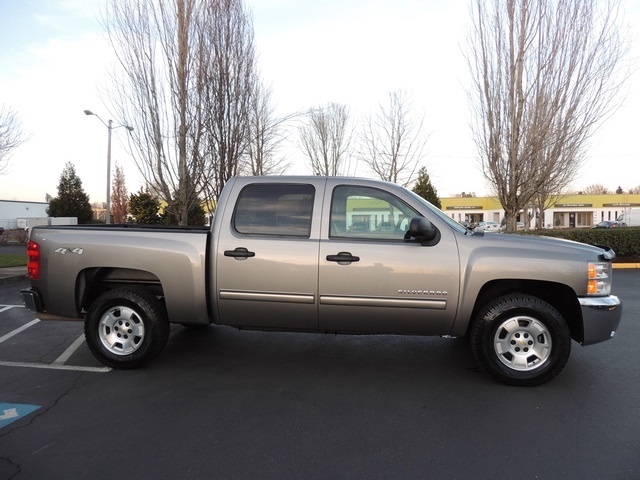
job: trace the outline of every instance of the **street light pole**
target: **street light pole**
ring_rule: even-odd
[[[107,123],[98,115],[89,110],[84,110],[85,115],[91,115],[95,116],[107,127],[108,131],[107,160],[107,174],[106,197],[106,204],[105,223],[109,225],[111,220],[110,209],[110,203],[111,205],[110,196],[111,168],[111,146],[112,132],[113,128],[124,127],[130,132],[134,130],[133,127],[126,125],[121,125],[113,126],[113,122],[110,118]]]
[[[112,121],[110,118],[108,121],[108,135],[107,158],[107,176],[106,199],[106,207],[105,222],[107,225],[111,223],[110,220],[110,185],[111,163],[111,149],[112,127]]]

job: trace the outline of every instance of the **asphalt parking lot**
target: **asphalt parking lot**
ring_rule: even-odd
[[[625,302],[622,323],[614,340],[583,348],[575,343],[567,368],[549,384],[534,388],[505,387],[479,370],[464,340],[387,336],[370,337],[248,332],[219,326],[197,330],[174,326],[167,349],[148,368],[132,371],[108,370],[95,361],[82,341],[82,323],[39,321],[21,306],[19,291],[27,282],[0,285],[0,479],[139,478],[170,479],[283,479],[425,478],[442,479],[640,479],[640,370],[637,363],[640,269],[615,272],[614,291]]]

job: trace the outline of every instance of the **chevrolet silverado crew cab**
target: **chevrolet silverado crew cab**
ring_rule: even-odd
[[[394,184],[374,180],[339,177],[236,177],[229,180],[222,193],[210,228],[145,228],[138,226],[40,226],[33,228],[28,245],[30,287],[21,292],[26,306],[37,311],[40,319],[83,320],[87,346],[102,363],[113,368],[134,368],[146,364],[160,353],[168,342],[170,323],[186,325],[228,325],[236,328],[326,333],[468,336],[476,358],[489,374],[508,385],[539,385],[558,375],[569,358],[572,339],[585,346],[612,338],[620,321],[623,306],[616,296],[611,295],[613,251],[605,248],[550,238],[469,231],[420,197]]]

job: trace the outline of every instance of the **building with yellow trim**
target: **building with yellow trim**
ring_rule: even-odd
[[[544,220],[543,224],[545,228],[589,228],[604,220],[614,220],[628,208],[640,206],[640,194],[618,194],[592,195],[580,194],[578,195],[567,195],[556,199],[544,213]],[[476,223],[483,221],[502,222],[505,215],[501,205],[496,197],[450,197],[441,199],[442,211],[458,222],[465,221]],[[527,221],[525,212],[521,212],[517,220],[523,222]],[[532,229],[535,225],[535,218],[531,218],[530,225]]]

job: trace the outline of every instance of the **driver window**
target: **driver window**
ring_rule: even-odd
[[[330,238],[351,238],[381,240],[402,240],[409,227],[411,218],[419,215],[414,209],[398,198],[384,191],[369,187],[347,186],[339,186],[334,189],[331,209]]]

